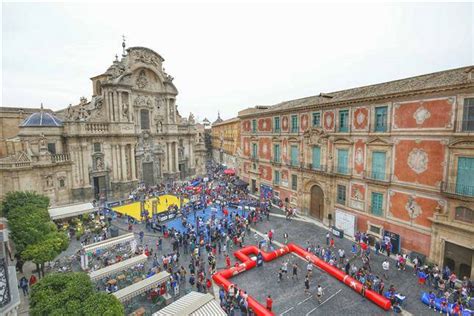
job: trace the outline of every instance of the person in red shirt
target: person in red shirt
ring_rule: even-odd
[[[229,256],[227,254],[225,259],[226,263],[226,267],[229,268],[230,268],[231,264],[231,261]]]
[[[331,238],[330,241],[330,248],[334,248],[334,246],[335,242],[333,238]]]
[[[273,300],[272,300],[270,295],[269,294],[266,300],[266,306],[267,310],[271,311],[272,310],[272,306]]]
[[[29,280],[29,283],[30,287],[36,283],[37,281],[37,279],[34,274],[32,274]]]
[[[210,293],[211,291],[212,284],[210,280],[211,279],[207,279],[206,283],[207,293]]]

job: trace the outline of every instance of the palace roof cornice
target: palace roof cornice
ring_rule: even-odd
[[[468,82],[470,83],[459,84],[440,87],[407,91],[396,93],[387,94],[371,97],[361,98],[357,98],[319,104],[316,103],[302,106],[298,106],[281,109],[272,109],[272,107],[277,107],[278,104],[265,110],[260,110],[253,108],[246,109],[246,111],[253,111],[250,113],[242,114],[237,116],[241,119],[270,114],[272,115],[277,114],[284,114],[296,112],[303,112],[307,110],[321,109],[331,107],[337,107],[341,106],[380,101],[385,101],[393,99],[428,94],[439,93],[447,91],[463,90],[464,89],[474,88],[474,82]]]

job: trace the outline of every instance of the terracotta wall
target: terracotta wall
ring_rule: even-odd
[[[257,122],[258,127],[257,128],[259,132],[271,132],[272,130],[272,119],[270,118],[261,118],[263,119],[258,119],[258,124]]]
[[[335,115],[334,111],[325,111],[323,114],[323,120],[322,125],[323,123],[324,130],[329,131],[334,131],[335,127]]]
[[[452,121],[454,113],[454,97],[452,98],[447,98],[431,100],[422,100],[403,103],[398,103],[394,104],[394,116],[393,129],[416,129],[420,128],[441,129],[453,129]]]
[[[353,113],[352,121],[354,130],[363,131],[368,130],[369,120],[369,112],[368,108],[364,107],[358,107],[360,108],[355,108],[352,113]]]
[[[261,159],[265,159],[270,160],[271,158],[271,150],[272,152],[271,143],[272,145],[271,138],[269,137],[259,137],[258,146],[259,154],[259,158]]]
[[[398,219],[414,224],[420,225],[426,227],[430,227],[431,225],[430,217],[432,217],[438,204],[438,200],[436,199],[420,196],[413,195],[402,192],[392,190],[389,196],[389,211],[391,216]]]
[[[365,157],[366,156],[365,151],[365,141],[362,139],[358,139],[354,144],[354,157],[353,161],[354,167],[354,172],[357,174],[362,175],[363,171],[364,171]]]

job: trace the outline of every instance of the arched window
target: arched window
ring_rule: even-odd
[[[455,219],[461,221],[473,224],[474,222],[474,210],[468,208],[466,207],[460,206],[455,208]]]

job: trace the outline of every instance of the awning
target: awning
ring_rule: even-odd
[[[205,294],[193,291],[178,300],[169,305],[164,308],[153,314],[153,316],[185,315],[202,316],[214,315],[217,316],[223,316],[227,315],[222,309],[219,304],[214,298],[211,294]]]
[[[80,215],[90,213],[96,210],[92,204],[93,203],[81,203],[79,204],[75,204],[67,205],[59,207],[49,208],[48,211],[52,220],[58,220],[58,219],[74,217]]]
[[[95,243],[87,245],[83,248],[86,253],[89,252],[93,251],[97,249],[104,249],[109,248],[117,244],[128,242],[134,239],[135,239],[134,233],[127,233],[129,234],[120,235],[120,236],[108,239]]]
[[[145,254],[131,258],[117,263],[95,271],[88,273],[92,281],[96,281],[98,280],[114,274],[118,272],[122,271],[139,264],[146,262],[148,258]]]
[[[130,300],[130,299],[156,287],[160,284],[169,280],[170,279],[170,275],[167,271],[163,271],[139,282],[133,284],[125,288],[113,293],[113,294],[119,301],[124,302]]]

